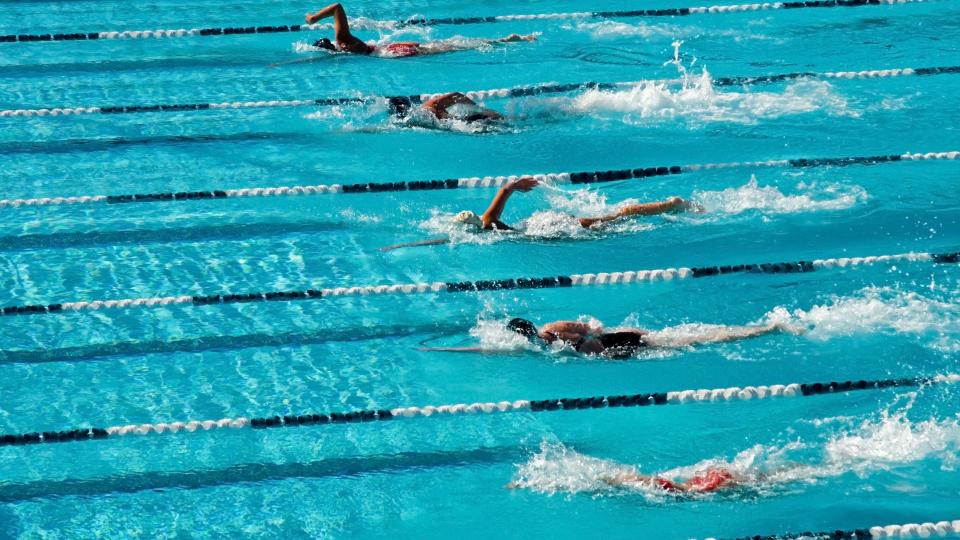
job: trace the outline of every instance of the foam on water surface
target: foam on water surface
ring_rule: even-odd
[[[795,440],[781,445],[754,445],[738,452],[730,458],[719,456],[661,471],[644,470],[642,465],[631,465],[584,454],[559,442],[542,442],[538,451],[525,462],[519,465],[511,485],[551,495],[559,493],[590,493],[596,495],[640,494],[650,502],[662,502],[675,498],[669,493],[649,483],[632,483],[621,486],[612,486],[610,479],[634,473],[662,477],[678,482],[717,468],[730,471],[742,485],[730,491],[733,496],[771,496],[804,489],[803,485],[830,482],[834,478],[853,473],[865,479],[880,472],[930,461],[949,471],[954,471],[960,449],[960,424],[956,418],[912,420],[908,417],[910,403],[893,412],[884,409],[876,420],[869,419],[833,434],[825,433],[823,438]],[[723,491],[713,494],[696,494],[699,498],[721,495]]]

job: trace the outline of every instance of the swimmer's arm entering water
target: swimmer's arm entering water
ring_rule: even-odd
[[[308,24],[314,24],[321,20],[329,17],[333,19],[334,33],[338,47],[341,51],[364,54],[370,54],[370,49],[366,43],[352,35],[349,28],[349,23],[344,9],[338,1],[314,13],[307,13],[304,18]]]
[[[447,237],[441,238],[421,241],[391,245],[379,248],[378,251],[388,251],[403,248],[438,245],[450,243],[450,239]]]
[[[508,200],[514,191],[528,192],[538,185],[538,181],[531,177],[523,177],[509,183],[499,190],[490,205],[481,217],[484,229],[512,229],[500,220]]]
[[[428,100],[421,105],[422,108],[431,112],[437,119],[442,120],[449,118],[447,109],[458,104],[477,106],[480,111],[483,111],[487,118],[491,120],[499,120],[503,116],[494,111],[480,107],[471,99],[462,93],[458,92],[451,92],[434,97]]]
[[[423,103],[422,107],[430,111],[439,119],[444,119],[448,117],[447,110],[450,107],[457,104],[475,105],[475,102],[460,92],[450,92],[432,98]]]
[[[557,339],[568,342],[573,343],[584,341],[602,334],[604,328],[577,321],[558,321],[545,324],[541,328],[541,335],[545,335],[548,342]]]

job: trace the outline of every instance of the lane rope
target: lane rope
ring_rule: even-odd
[[[197,103],[38,108],[0,110],[0,118],[61,116],[95,114],[120,114],[266,108],[283,108],[313,106],[340,106],[398,99],[408,99],[414,102],[421,102],[444,94],[440,92],[406,96],[330,97],[312,99],[240,101],[209,103]],[[713,85],[721,87],[766,84],[808,78],[831,79],[864,79],[912,76],[925,76],[960,73],[960,65],[930,67],[828,72],[797,72],[752,76],[734,76],[711,79]],[[513,98],[593,89],[611,90],[642,85],[675,84],[683,83],[681,78],[632,81],[604,82],[548,83],[462,92],[468,97],[475,100],[495,98]]]
[[[935,253],[910,252],[901,254],[863,257],[847,257],[776,263],[671,268],[622,272],[575,274],[568,276],[520,278],[455,282],[442,282],[342,287],[301,290],[259,292],[235,294],[190,295],[68,302],[42,305],[18,305],[3,307],[0,312],[4,316],[59,314],[74,311],[96,311],[102,309],[122,309],[179,305],[204,306],[226,304],[277,301],[316,300],[335,297],[398,294],[425,294],[445,292],[450,293],[555,288],[639,283],[678,280],[742,273],[776,274],[813,272],[819,269],[844,268],[902,262],[923,262],[941,264],[960,262],[960,252]]]
[[[798,539],[847,540],[877,540],[891,538],[903,539],[910,538],[926,538],[960,534],[960,520],[947,521],[884,525],[857,529],[814,532],[790,533],[783,533],[771,535],[758,535],[739,537],[734,540],[791,540]],[[712,537],[705,540],[718,540]]]
[[[350,19],[350,27],[362,29],[385,29],[415,26],[463,25],[522,21],[606,18],[670,17],[693,15],[812,8],[855,7],[922,3],[927,0],[808,0],[796,1],[672,8],[608,11],[525,14],[478,17],[410,18],[393,21],[381,21],[362,18]],[[17,43],[32,42],[170,38],[230,35],[286,33],[331,28],[329,23],[269,26],[223,27],[121,31],[77,32],[0,35],[0,42]]]
[[[701,171],[739,168],[778,167],[804,168],[826,166],[870,165],[893,162],[956,160],[960,157],[960,151],[818,158],[806,158],[679,165],[596,171],[541,173],[501,176],[465,177],[442,180],[404,181],[379,183],[299,185],[212,190],[206,191],[148,193],[134,194],[65,196],[34,198],[0,199],[0,208],[14,208],[82,204],[115,204],[201,200],[218,200],[234,198],[296,196],[303,195],[375,193],[480,188],[498,188],[521,177],[527,176],[549,185],[571,184],[576,185],[649,178]]]
[[[319,414],[279,415],[256,417],[231,417],[214,420],[196,420],[120,425],[105,427],[85,427],[55,431],[0,435],[0,446],[7,446],[94,440],[134,435],[191,433],[200,430],[207,431],[221,429],[262,429],[316,425],[386,421],[394,419],[516,412],[539,412],[694,403],[740,401],[781,397],[806,397],[825,394],[900,387],[914,387],[960,382],[960,374],[948,374],[929,377],[786,384],[687,390],[640,394],[491,402],[463,403],[450,405],[401,407],[390,409],[372,409]]]

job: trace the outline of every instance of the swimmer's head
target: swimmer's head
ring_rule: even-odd
[[[473,212],[469,210],[463,210],[454,217],[454,223],[461,224],[470,225],[482,228],[483,226],[483,221]]]
[[[526,338],[531,341],[539,339],[539,333],[535,325],[531,321],[520,318],[514,318],[507,323],[507,328]]]
[[[333,51],[338,51],[336,45],[331,42],[328,38],[323,38],[316,40],[313,44],[314,47],[328,50]]]
[[[395,97],[390,97],[388,101],[388,106],[390,113],[400,118],[406,117],[412,106],[412,102],[410,98],[400,96]]]

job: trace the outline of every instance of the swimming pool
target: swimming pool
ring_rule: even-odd
[[[484,103],[510,116],[510,127],[486,133],[416,129],[389,121],[383,103],[0,118],[0,174],[4,200],[422,180],[770,160],[956,151],[960,148],[959,74],[853,79],[810,78],[745,86],[714,86],[700,77],[702,67],[714,78],[800,72],[818,73],[954,65],[960,48],[960,7],[952,0],[916,4],[641,18],[539,20],[382,30],[384,38],[420,40],[543,32],[538,41],[439,56],[393,60],[350,57],[268,67],[311,55],[306,43],[328,32],[36,43],[1,43],[2,110],[386,96],[570,82],[689,78],[687,83],[488,99]],[[277,537],[589,536],[677,538],[826,530],[956,518],[960,396],[950,384],[780,400],[498,415],[438,416],[400,421],[138,437],[0,447],[0,531],[10,537]],[[902,261],[801,273],[746,273],[625,285],[409,295],[361,295],[313,300],[107,309],[0,318],[0,434],[128,424],[772,384],[927,376],[955,372],[960,344],[957,265]],[[533,213],[523,236],[479,235],[450,230],[449,219],[461,209],[484,210],[493,188],[155,202],[0,207],[0,306],[415,283],[450,282],[956,250],[960,240],[956,160],[908,160],[868,165],[796,167],[743,166],[516,194],[505,214],[513,223]],[[0,1],[0,34],[294,24],[313,6],[276,2],[153,1],[133,9],[119,1],[16,2]],[[689,335],[701,324],[743,324],[787,317],[810,331],[642,355],[624,362],[529,350],[502,332],[502,322],[517,315],[539,322],[584,317]],[[637,7],[615,2],[363,2],[346,5],[350,15],[382,20],[700,5],[671,0]],[[600,477],[626,467],[676,478],[719,464],[755,480],[750,490],[681,499],[653,489],[609,490]],[[627,200],[658,200],[673,195],[696,199],[708,212],[628,221],[601,232],[571,228],[560,214],[600,214]],[[422,345],[470,345],[479,341],[505,350],[485,355],[422,352]],[[452,244],[381,252],[376,248],[451,233]],[[518,479],[532,489],[504,489]]]

